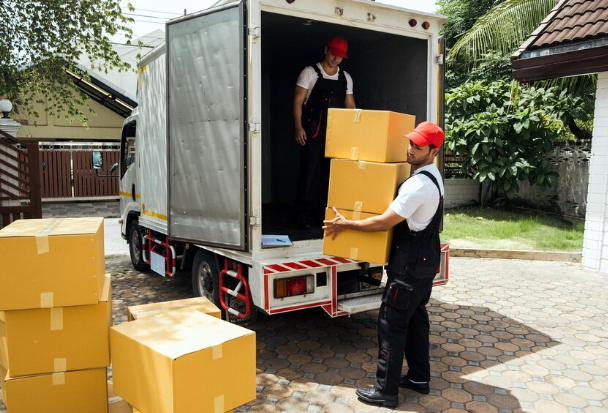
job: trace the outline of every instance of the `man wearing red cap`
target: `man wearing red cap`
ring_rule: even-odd
[[[409,138],[408,162],[413,166],[414,174],[400,186],[396,198],[382,215],[360,220],[347,220],[334,208],[336,216],[333,220],[324,221],[325,236],[336,236],[343,228],[368,232],[385,231],[394,228],[392,247],[387,270],[388,279],[384,292],[378,318],[379,349],[376,385],[372,388],[360,388],[356,392],[360,399],[370,403],[393,407],[398,404],[399,387],[405,387],[423,394],[430,393],[429,332],[430,325],[426,305],[430,298],[433,281],[440,258],[439,228],[443,209],[443,180],[434,162],[444,139],[443,129],[431,122],[423,122],[405,137]],[[401,375],[404,355],[409,369],[406,375]]]
[[[301,146],[300,167],[297,195],[298,224],[303,229],[310,229],[312,223],[321,221],[326,203],[329,178],[329,159],[324,158],[325,146],[325,140],[328,108],[355,108],[355,103],[353,95],[353,82],[351,77],[347,72],[340,70],[339,65],[347,55],[348,43],[343,37],[333,37],[328,43],[324,50],[325,56],[321,62],[303,69],[298,78],[296,84],[293,111],[295,126],[295,140]]]

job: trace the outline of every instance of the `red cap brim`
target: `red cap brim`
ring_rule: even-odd
[[[330,48],[330,53],[335,56],[344,58],[348,58],[346,51],[339,49],[331,47]]]
[[[418,132],[414,130],[414,131],[411,132],[405,135],[409,140],[418,146],[423,147],[423,146],[427,146],[432,143],[428,140],[428,139]]]

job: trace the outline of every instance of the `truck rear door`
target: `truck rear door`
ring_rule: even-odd
[[[167,25],[167,55],[168,95],[167,122],[169,235],[172,239],[240,250],[248,249],[247,163],[246,64],[247,49],[245,1],[236,1],[229,4],[172,20]]]

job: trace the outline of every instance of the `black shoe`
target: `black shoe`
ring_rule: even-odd
[[[408,388],[422,394],[429,394],[430,392],[430,387],[428,382],[416,383],[412,382],[408,377],[407,374],[406,376],[402,376],[400,380],[399,386],[403,388]]]
[[[369,403],[381,405],[388,407],[396,407],[398,404],[398,395],[391,396],[383,394],[381,391],[374,387],[372,388],[360,388],[356,390],[357,396],[364,401]]]

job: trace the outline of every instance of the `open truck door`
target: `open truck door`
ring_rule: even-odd
[[[168,221],[168,235],[173,240],[245,251],[248,247],[247,188],[247,170],[246,61],[246,2],[237,2],[170,21],[167,25],[167,109]]]

